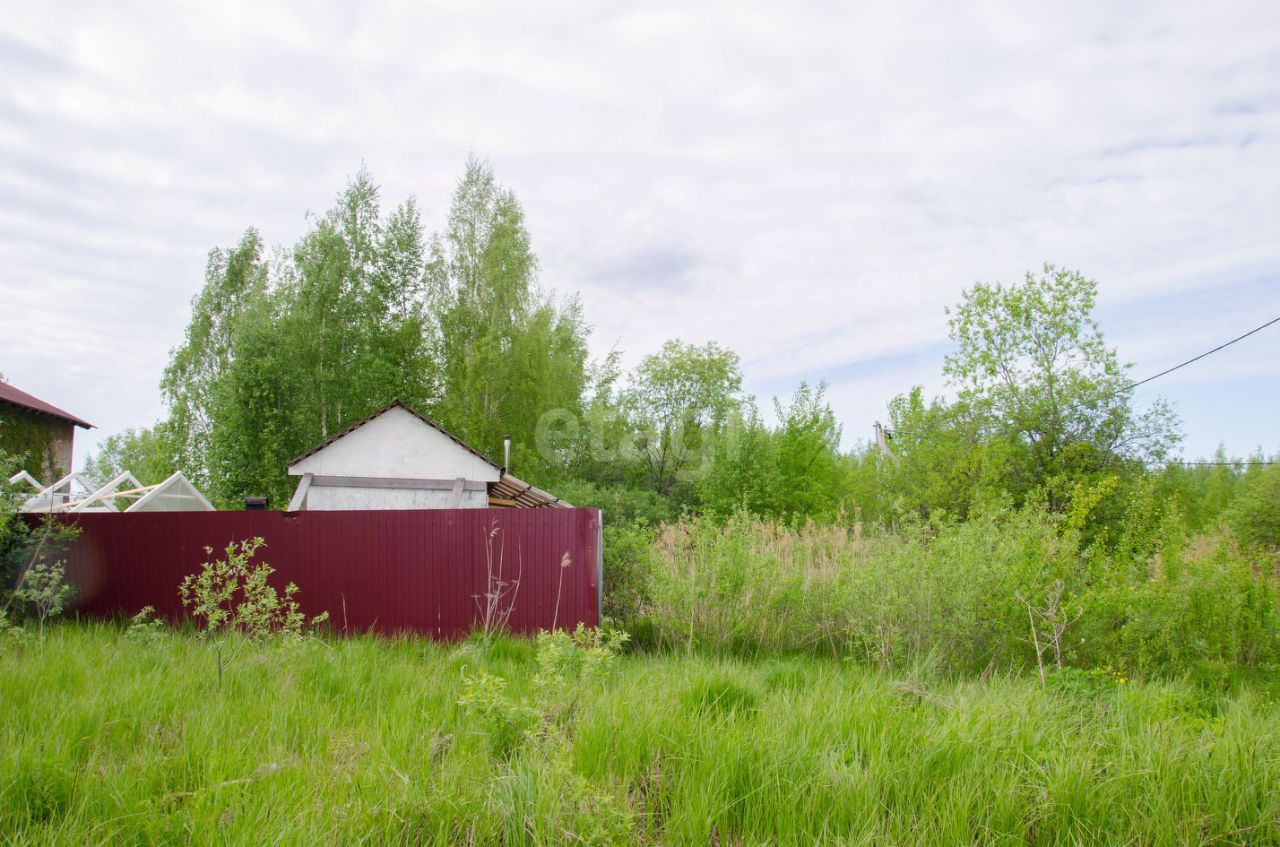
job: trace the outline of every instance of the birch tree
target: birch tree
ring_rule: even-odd
[[[438,330],[436,352],[441,374],[441,396],[436,412],[445,424],[480,450],[499,456],[504,436],[511,436],[522,462],[542,463],[535,451],[535,427],[542,413],[557,408],[579,414],[587,376],[586,326],[577,300],[559,301],[542,291],[537,280],[538,264],[521,207],[512,192],[498,184],[489,163],[471,157],[455,192],[445,229],[433,239],[428,274],[431,300]]]

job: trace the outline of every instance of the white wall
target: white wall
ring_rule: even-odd
[[[469,508],[488,508],[488,491],[464,491],[460,502],[455,503],[457,496],[453,491],[437,489],[433,490],[396,488],[364,488],[312,485],[307,493],[304,509],[311,510],[425,509]]]
[[[289,468],[290,475],[310,473],[321,475],[429,479],[462,479],[482,481],[498,481],[499,471],[405,409],[395,407]]]

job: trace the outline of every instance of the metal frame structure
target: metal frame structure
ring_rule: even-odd
[[[217,511],[203,494],[190,483],[179,470],[161,483],[145,486],[130,472],[125,471],[104,485],[96,487],[80,473],[71,473],[51,485],[43,487],[24,469],[8,479],[11,485],[26,481],[37,492],[22,504],[22,512],[33,513],[140,512],[173,510],[160,508],[161,498],[173,498],[194,501],[195,508],[186,511]],[[118,505],[122,498],[134,501],[122,509]],[[77,496],[72,484],[77,484],[85,491]],[[130,487],[122,489],[126,482]]]
[[[78,502],[80,498],[90,495],[98,488],[79,472],[72,472],[49,485],[43,486],[28,471],[22,470],[9,478],[10,485],[26,481],[36,492],[22,504],[21,510],[25,512],[57,512],[64,511],[67,504],[73,500]],[[78,484],[81,493],[77,493],[75,488]]]

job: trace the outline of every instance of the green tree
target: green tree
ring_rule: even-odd
[[[198,463],[198,474],[214,501],[227,506],[250,494],[265,494],[278,504],[287,500],[293,484],[285,472],[288,459],[395,398],[420,407],[429,406],[439,393],[436,367],[431,356],[431,324],[426,295],[426,243],[415,202],[407,201],[384,218],[379,208],[379,190],[366,170],[361,169],[325,214],[318,216],[291,252],[279,251],[270,263],[263,262],[260,240],[248,237],[231,262],[214,250],[205,291],[197,298],[186,345],[176,351],[164,383],[181,463]]]
[[[1129,365],[1122,365],[1092,316],[1098,285],[1080,274],[1045,264],[1042,275],[1027,274],[1022,284],[1010,286],[978,284],[965,292],[961,303],[950,315],[951,338],[957,349],[946,358],[944,372],[958,392],[957,401],[982,441],[1006,444],[1000,467],[1003,485],[1018,498],[1040,489],[1053,510],[1063,509],[1077,480],[1130,463],[1158,461],[1177,443],[1176,419],[1165,402],[1157,399],[1145,413],[1135,411],[1129,390]]]
[[[919,386],[889,403],[888,447],[891,452],[888,456],[876,446],[875,475],[885,491],[880,518],[891,520],[911,514],[921,518],[966,517],[973,505],[997,500],[1006,495],[1009,456],[1017,448],[1006,432],[984,428],[983,422],[966,403],[949,403],[939,398],[926,402]]]
[[[825,400],[826,384],[821,382],[814,388],[803,381],[788,403],[775,399],[775,407],[780,426],[776,434],[779,489],[782,493],[779,516],[789,520],[812,518],[833,518],[839,506],[841,474],[839,464],[841,429],[830,406]]]
[[[233,507],[243,496],[267,496],[272,504],[286,504],[296,482],[287,476],[286,462],[320,440],[321,423],[308,395],[310,370],[302,365],[289,341],[306,330],[296,314],[287,314],[287,295],[277,292],[245,313],[236,329],[233,358],[213,397],[213,418],[219,423],[210,437],[209,489],[204,493],[221,507]]]
[[[670,339],[658,353],[646,356],[635,370],[623,400],[650,485],[663,494],[673,495],[679,486],[689,487],[708,471],[712,456],[714,440],[741,405],[742,378],[737,354],[712,342],[700,346]]]
[[[179,586],[179,595],[184,606],[199,623],[201,637],[213,644],[216,653],[218,685],[222,684],[225,646],[231,633],[236,633],[249,640],[260,640],[273,637],[286,641],[298,641],[308,627],[315,627],[329,619],[328,611],[308,619],[301,611],[295,596],[299,590],[296,584],[289,582],[281,593],[268,582],[275,569],[265,562],[253,560],[266,541],[260,537],[229,542],[221,557],[202,563],[199,573],[185,575]],[[215,551],[209,546],[204,549],[211,558]]]
[[[130,428],[107,437],[99,443],[97,452],[86,455],[84,471],[87,478],[98,485],[104,485],[125,471],[130,471],[143,485],[152,485],[163,481],[177,470],[174,445],[169,433],[168,421],[161,421],[150,427]]]
[[[1246,544],[1253,545],[1272,551],[1280,550],[1280,464],[1265,465],[1259,462],[1251,463],[1241,482],[1239,493],[1226,513],[1227,521],[1237,537]]]
[[[561,303],[542,292],[537,283],[537,264],[521,208],[512,191],[499,185],[489,164],[471,157],[455,192],[445,230],[433,240],[428,273],[437,329],[436,355],[442,374],[441,395],[435,412],[451,430],[481,450],[499,456],[504,436],[511,436],[521,467],[544,462],[536,453],[536,425],[546,411],[560,409],[579,416],[587,377],[586,326],[577,300]]]
[[[1238,492],[1247,463],[1240,459],[1231,459],[1221,445],[1209,459],[1210,464],[1185,465],[1177,462],[1169,463],[1159,475],[1160,496],[1176,501],[1185,516],[1188,530],[1197,532],[1210,528],[1219,522]]]
[[[214,393],[221,377],[231,364],[232,340],[237,321],[243,312],[267,293],[267,265],[263,258],[263,243],[257,231],[249,228],[235,248],[215,248],[209,253],[203,289],[192,301],[192,314],[183,343],[173,350],[161,382],[161,390],[169,409],[167,428],[171,436],[176,462],[186,476],[198,485],[208,484],[209,439],[214,427]]]
[[[777,515],[783,510],[782,501],[785,496],[780,475],[778,440],[762,420],[754,402],[749,398],[742,402],[740,408],[731,412],[728,424],[711,445],[712,458],[706,475],[698,484],[699,499],[703,508],[710,514],[725,517],[741,509],[756,515]]]

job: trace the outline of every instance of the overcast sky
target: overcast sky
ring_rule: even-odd
[[[77,443],[77,464],[99,437],[163,415],[157,384],[171,347],[181,338],[210,247],[231,244],[251,224],[272,244],[291,244],[365,161],[390,204],[415,194],[431,229],[438,228],[469,149],[487,158],[525,206],[545,287],[581,294],[598,356],[617,346],[630,364],[671,337],[722,342],[741,353],[748,388],[765,402],[805,379],[826,379],[848,443],[867,437],[890,397],[916,383],[941,394],[947,306],[975,281],[1012,282],[1047,259],[1099,280],[1102,329],[1142,378],[1280,314],[1280,8],[1275,3],[863,4],[468,3],[432,10],[424,4],[100,3],[0,3],[0,369],[12,383],[99,425]],[[1186,455],[1280,449],[1280,325],[1149,386],[1172,401],[1184,420]]]

